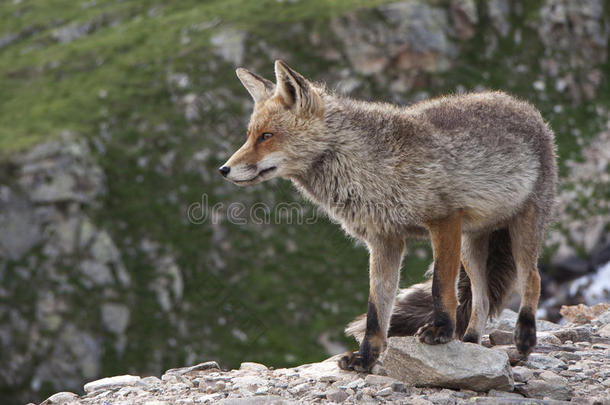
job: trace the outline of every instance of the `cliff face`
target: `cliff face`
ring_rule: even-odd
[[[252,104],[232,72],[241,64],[271,79],[273,59],[282,58],[309,77],[354,97],[405,104],[448,92],[476,91],[487,88],[507,90],[536,104],[557,134],[562,177],[558,225],[551,231],[544,261],[547,293],[565,300],[604,300],[604,289],[595,297],[585,290],[578,296],[561,282],[581,276],[579,285],[596,283],[590,273],[610,260],[608,234],[610,211],[608,43],[610,12],[601,0],[578,2],[551,0],[515,4],[506,0],[476,1],[336,2],[332,5],[302,2],[182,2],[178,5],[152,1],[131,2],[100,1],[51,7],[15,2],[0,5],[0,17],[6,22],[0,32],[0,90],[6,100],[0,110],[0,323],[0,397],[18,403],[39,399],[59,390],[79,390],[84,381],[118,373],[159,374],[165,369],[206,358],[234,368],[245,358],[280,367],[315,361],[353,345],[341,335],[344,324],[365,307],[368,282],[366,252],[345,238],[335,225],[322,218],[306,223],[317,211],[300,199],[286,182],[278,182],[240,190],[221,180],[214,169],[241,143]],[[426,244],[412,244],[405,262],[402,286],[419,280],[431,257]],[[277,205],[283,202],[298,202],[288,221]],[[550,302],[548,315],[557,317],[558,304]]]

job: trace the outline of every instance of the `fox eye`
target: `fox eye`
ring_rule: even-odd
[[[258,139],[257,142],[260,142],[265,141],[272,137],[273,135],[272,133],[266,132],[262,134],[261,134]]]

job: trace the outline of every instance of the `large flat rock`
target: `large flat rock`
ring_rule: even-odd
[[[437,345],[428,345],[421,343],[414,337],[390,337],[388,343],[388,347],[382,358],[383,365],[389,376],[403,381],[409,385],[432,387],[439,387],[485,391],[492,389],[509,391],[513,389],[514,383],[507,354],[502,351],[486,348],[476,344],[453,341],[447,344]]]

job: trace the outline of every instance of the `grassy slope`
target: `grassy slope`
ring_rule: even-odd
[[[89,7],[84,7],[82,2],[53,0],[44,2],[24,1],[16,5],[5,1],[0,7],[0,20],[4,22],[0,36],[22,32],[26,38],[0,51],[0,92],[3,96],[0,106],[0,153],[6,154],[25,148],[42,139],[68,129],[87,134],[96,129],[96,123],[106,115],[129,114],[134,103],[155,101],[158,95],[147,79],[161,71],[177,57],[207,48],[210,30],[204,30],[193,36],[187,46],[178,47],[181,30],[218,19],[225,25],[232,25],[250,32],[271,33],[276,24],[312,18],[323,20],[354,7],[378,4],[384,1],[354,1],[344,0],[329,2],[321,0],[283,4],[276,1],[216,0],[202,2],[190,0],[175,2],[151,1],[119,1],[101,0]],[[73,24],[80,25],[93,22],[96,31],[71,43],[62,44],[53,39],[52,33],[55,28]],[[108,91],[107,110],[100,109],[98,94],[100,90]]]

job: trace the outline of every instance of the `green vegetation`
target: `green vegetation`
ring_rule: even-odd
[[[156,0],[130,1],[103,0],[92,2],[70,2],[55,0],[42,2],[26,1],[18,4],[4,3],[0,8],[0,19],[4,22],[0,35],[19,34],[24,38],[0,51],[0,92],[3,96],[0,105],[0,153],[6,154],[23,149],[49,136],[53,136],[67,129],[86,134],[96,131],[98,123],[106,117],[131,115],[134,105],[145,108],[156,117],[171,119],[172,112],[158,114],[164,86],[166,69],[174,66],[175,61],[190,55],[205,52],[209,45],[208,38],[213,31],[204,27],[209,24],[231,25],[249,32],[277,36],[290,22],[308,19],[319,22],[356,7],[377,4],[383,1],[324,1],[292,2],[235,0],[196,1],[192,0],[168,2]],[[54,29],[65,26],[82,26],[89,23],[90,34],[68,43],[61,43],[53,38]],[[181,33],[191,32],[189,44],[180,45]],[[108,97],[100,100],[99,91],[105,91]]]

